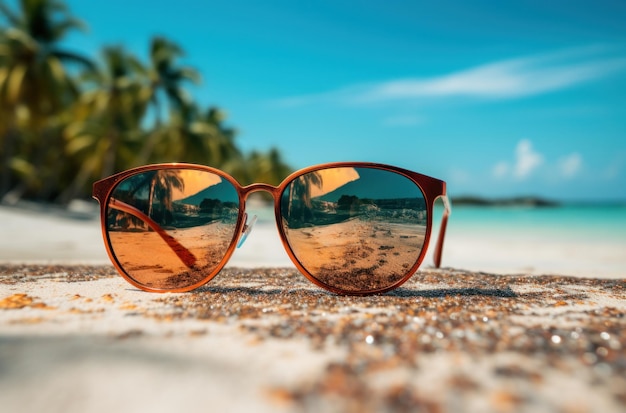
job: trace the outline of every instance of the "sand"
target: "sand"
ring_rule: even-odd
[[[186,294],[158,294],[141,292],[123,280],[108,262],[92,210],[46,211],[30,206],[20,209],[0,208],[0,318],[0,405],[3,411],[30,412],[220,411],[463,412],[623,412],[626,408],[626,281],[620,261],[598,278],[591,268],[576,278],[558,275],[532,276],[546,269],[533,263],[533,271],[515,270],[516,266],[530,263],[511,261],[508,275],[449,268],[434,270],[425,266],[398,290],[372,297],[350,297],[331,294],[314,285],[292,267],[272,226],[257,226],[226,268],[205,286]],[[567,270],[568,262],[553,259],[556,273]],[[445,253],[460,251],[453,236]]]
[[[181,286],[188,286],[196,284],[215,272],[222,261],[227,251],[234,232],[232,228],[223,224],[214,223],[207,225],[168,231],[168,235],[182,244],[186,254],[195,258],[192,267],[186,265],[174,251],[156,232],[150,231],[111,231],[109,235],[114,253],[122,266],[134,280],[147,287],[158,289],[174,289]]]
[[[297,259],[316,279],[329,286],[347,292],[384,289],[402,281],[410,270],[416,265],[424,244],[425,226],[378,222],[355,218],[344,222],[310,228],[288,229],[286,235]]]
[[[552,412],[622,412],[626,406],[626,281],[559,277],[500,276],[448,269],[421,271],[396,292],[370,297],[346,297],[323,292],[293,269],[226,269],[209,284],[191,293],[173,294],[144,293],[128,286],[109,266],[28,266],[0,265],[0,404],[9,411],[87,412],[136,411],[168,412],[173,411],[348,411],[502,412],[515,411]]]

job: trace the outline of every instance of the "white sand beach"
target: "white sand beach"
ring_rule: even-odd
[[[605,240],[566,237],[558,233],[539,237],[527,231],[507,231],[486,227],[478,233],[455,227],[453,221],[449,224],[443,253],[442,266],[467,270],[501,274],[515,274],[519,273],[536,275],[551,274],[605,278],[624,278],[626,271],[626,244],[609,239]],[[70,211],[29,204],[23,204],[17,207],[0,206],[0,262],[20,263],[27,262],[75,264],[106,264],[110,262],[103,244],[96,203],[76,203]],[[281,242],[274,222],[263,220],[256,223],[251,233],[242,246],[236,250],[227,266],[248,268],[263,267],[294,267]],[[435,223],[430,247],[422,268],[433,266],[432,255],[438,227]],[[249,215],[260,214],[268,215],[257,204],[247,210]]]
[[[623,246],[617,244],[595,245],[581,241],[543,238],[539,240],[497,232],[464,235],[451,227],[444,254],[444,269],[429,270],[431,260],[399,290],[381,296],[349,297],[330,294],[313,285],[294,269],[271,222],[258,224],[226,268],[208,284],[190,293],[158,294],[139,291],[117,275],[104,251],[96,209],[82,203],[68,211],[25,204],[0,210],[0,407],[10,412],[203,412],[208,410],[238,412],[303,412],[312,411],[379,412],[421,411],[428,412],[623,412],[626,405],[626,306]],[[570,274],[578,277],[534,276],[542,274]]]

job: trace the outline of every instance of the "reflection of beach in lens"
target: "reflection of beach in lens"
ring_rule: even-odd
[[[295,179],[286,189],[281,198],[281,212],[283,216],[283,227],[292,251],[300,263],[312,275],[324,284],[346,291],[363,291],[387,288],[402,280],[417,261],[421,253],[426,231],[427,213],[424,197],[418,186],[406,177],[393,172],[372,168],[333,168],[309,173]]]
[[[239,210],[238,192],[231,183],[214,173],[198,170],[176,169],[151,170],[126,178],[113,191],[107,212],[107,224],[111,249],[126,274],[142,285],[157,289],[174,289],[188,287],[204,280],[218,268],[234,238]]]
[[[189,286],[197,283],[213,272],[223,258],[233,237],[234,224],[225,224],[220,222],[197,227],[168,230],[167,233],[173,237],[198,259],[192,268],[188,268],[158,234],[152,231],[111,231],[109,234],[115,255],[121,265],[130,277],[145,286],[158,289],[173,289]]]
[[[418,259],[424,241],[425,227],[420,225],[396,224],[381,222],[367,222],[356,218],[342,223],[291,230],[287,229],[287,236],[294,252],[299,261],[312,275],[325,284],[347,291],[357,291],[381,289],[392,285],[401,280]]]

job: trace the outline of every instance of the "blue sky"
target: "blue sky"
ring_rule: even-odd
[[[446,180],[451,195],[474,194],[493,197],[532,194],[561,199],[626,199],[626,3],[622,1],[532,1],[510,2],[482,1],[243,1],[215,2],[203,0],[97,1],[69,0],[71,11],[89,25],[89,32],[71,35],[65,46],[94,56],[104,44],[119,44],[145,58],[150,37],[159,33],[179,43],[187,53],[183,63],[196,67],[203,75],[203,84],[189,89],[198,101],[206,105],[218,105],[227,111],[230,123],[239,129],[238,143],[246,150],[278,147],[295,168],[336,160],[358,160],[391,163]]]

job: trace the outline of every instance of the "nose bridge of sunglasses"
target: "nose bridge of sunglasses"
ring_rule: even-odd
[[[275,198],[278,194],[279,188],[275,186],[269,184],[261,183],[254,183],[241,188],[242,194],[244,199],[246,199],[252,194],[258,192],[266,192],[270,194]]]
[[[237,248],[240,248],[242,246],[252,230],[253,227],[257,220],[257,215],[253,215],[248,221],[248,215],[247,212],[244,216],[245,223],[242,229],[241,233],[240,238],[237,244]]]

